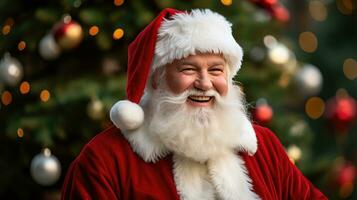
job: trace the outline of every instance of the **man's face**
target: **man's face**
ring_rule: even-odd
[[[228,88],[227,75],[227,67],[226,62],[223,56],[219,54],[207,53],[200,53],[200,54],[188,56],[187,58],[176,60],[173,63],[166,65],[166,70],[165,77],[167,84],[168,88],[175,94],[180,94],[188,90],[194,90],[202,92],[202,94],[196,94],[190,95],[187,99],[186,103],[191,106],[196,107],[205,107],[212,106],[215,101],[213,95],[208,95],[204,93],[210,90],[214,90],[218,92],[221,96],[226,96]]]

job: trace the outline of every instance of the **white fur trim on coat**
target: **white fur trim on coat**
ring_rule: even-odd
[[[238,43],[235,40],[232,34],[231,23],[226,20],[223,16],[208,9],[204,10],[195,9],[190,12],[180,13],[176,14],[171,18],[164,21],[158,31],[158,37],[155,49],[155,55],[152,70],[153,71],[157,68],[163,66],[168,63],[172,63],[176,59],[180,59],[190,55],[194,55],[198,52],[203,52],[222,53],[227,61],[230,68],[230,74],[231,78],[237,73],[240,68],[243,55],[242,49]]]
[[[173,172],[177,190],[182,200],[199,200],[203,199],[208,200],[220,199],[225,200],[235,200],[239,199],[250,200],[256,200],[260,199],[258,195],[253,192],[251,180],[244,165],[244,161],[239,156],[233,152],[228,152],[222,156],[204,164],[176,155],[173,157],[174,165]]]

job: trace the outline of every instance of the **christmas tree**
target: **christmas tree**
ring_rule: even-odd
[[[108,114],[110,107],[120,99],[125,99],[125,76],[128,45],[135,37],[163,8],[170,7],[183,10],[195,8],[209,8],[224,15],[232,23],[235,37],[245,51],[243,66],[235,80],[244,92],[252,120],[273,130],[286,148],[289,157],[314,184],[331,199],[357,199],[356,185],[357,139],[356,131],[357,61],[355,46],[357,42],[357,2],[352,0],[279,1],[275,0],[205,0],[184,1],[164,0],[143,1],[65,0],[59,1],[21,0],[3,0],[0,4],[0,96],[0,199],[58,199],[61,186],[68,167],[84,145],[99,132],[111,125]]]

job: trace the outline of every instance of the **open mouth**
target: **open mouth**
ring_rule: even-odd
[[[204,103],[208,102],[212,99],[214,98],[211,96],[189,96],[188,98],[192,101],[200,103]]]

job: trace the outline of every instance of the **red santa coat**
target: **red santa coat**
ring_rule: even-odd
[[[119,130],[113,126],[98,135],[88,143],[70,167],[66,176],[62,191],[62,199],[109,199],[113,200],[118,199],[159,199],[180,199],[173,176],[173,164],[172,155],[169,155],[162,159],[154,163],[147,163],[138,155],[133,151],[131,146]],[[243,152],[236,153],[244,160],[249,176],[251,179],[254,192],[262,199],[266,200],[283,199],[327,199],[319,190],[315,188],[289,160],[281,144],[274,134],[268,129],[258,126],[254,126],[255,131],[258,143],[258,150],[253,156]]]

